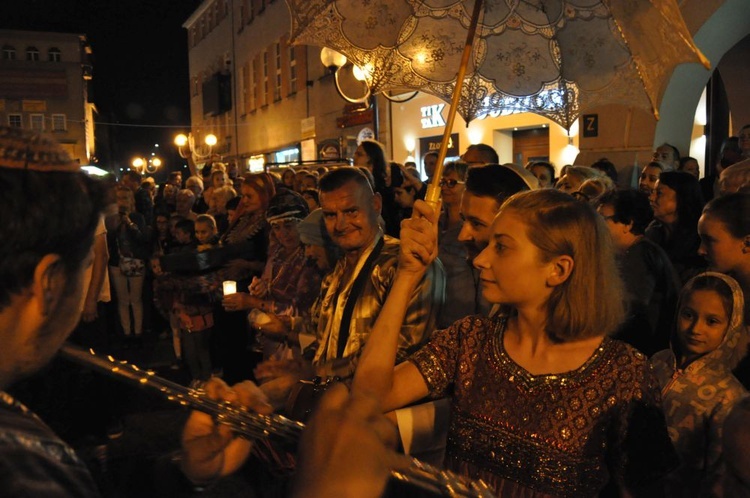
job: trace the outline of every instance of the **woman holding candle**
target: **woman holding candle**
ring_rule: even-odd
[[[221,272],[222,280],[230,279],[237,281],[237,289],[246,289],[252,279],[262,273],[268,255],[269,225],[265,218],[265,212],[275,191],[273,178],[268,173],[247,174],[240,188],[241,200],[229,222],[229,226],[220,239],[220,245],[231,248],[231,252],[242,256],[229,262]],[[246,313],[218,305],[215,310],[217,328],[222,333],[213,335],[212,351],[216,367],[223,369],[224,378],[229,384],[252,378],[253,358],[247,348],[247,328]]]
[[[322,273],[317,266],[309,264],[297,227],[300,221],[308,215],[308,207],[306,201],[297,192],[286,190],[273,197],[266,212],[266,219],[271,227],[269,257],[261,278],[253,279],[248,293],[237,293],[225,297],[222,303],[226,310],[249,310],[255,308],[265,313],[281,316],[297,316],[307,311],[319,292]],[[263,343],[264,358],[282,359],[292,357],[294,352],[283,343],[266,339]]]

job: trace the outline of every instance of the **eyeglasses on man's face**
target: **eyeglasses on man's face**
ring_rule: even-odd
[[[440,187],[444,187],[453,188],[457,185],[460,184],[464,184],[465,182],[453,179],[445,179],[445,178],[440,180],[439,185]]]

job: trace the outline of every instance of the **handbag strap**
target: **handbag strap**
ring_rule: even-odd
[[[384,236],[382,236],[371,253],[366,260],[353,283],[346,303],[344,309],[338,336],[337,349],[337,358],[342,358],[350,333],[351,320],[354,307],[364,287],[366,281],[370,274],[375,260],[379,255],[384,245]]]

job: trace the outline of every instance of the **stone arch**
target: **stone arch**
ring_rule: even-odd
[[[683,152],[689,149],[695,111],[702,93],[713,71],[721,61],[722,57],[744,38],[750,34],[750,16],[747,12],[748,6],[747,0],[725,0],[694,34],[695,42],[712,64],[711,72],[697,64],[684,64],[677,67],[668,84],[661,102],[660,109],[661,119],[657,122],[654,137],[654,145],[668,142],[677,146]]]

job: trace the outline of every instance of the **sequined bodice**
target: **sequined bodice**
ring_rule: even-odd
[[[625,344],[606,338],[588,360],[576,370],[558,375],[532,375],[513,361],[503,348],[504,320],[491,321],[485,318],[473,317],[459,322],[446,331],[442,331],[412,359],[425,377],[432,393],[437,394],[453,385],[452,414],[447,446],[447,465],[455,470],[490,481],[504,496],[595,496],[609,479],[613,464],[624,466],[623,456],[618,454],[627,429],[631,402],[635,397],[640,398],[644,390],[658,394],[655,384],[649,381],[644,385],[645,358]]]

